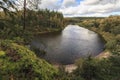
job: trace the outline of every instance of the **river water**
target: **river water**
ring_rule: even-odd
[[[104,49],[104,42],[102,38],[96,33],[87,29],[84,28],[77,25],[68,25],[63,31],[59,32],[49,33],[45,34],[41,34],[33,39],[32,44],[31,42],[31,46],[32,46],[39,49],[44,49],[47,53],[42,57],[49,62],[56,64],[65,64],[65,65],[69,64],[73,64],[75,61],[76,60],[82,57],[86,57],[90,55],[93,56],[95,56],[101,53]]]

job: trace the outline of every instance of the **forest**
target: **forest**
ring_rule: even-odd
[[[14,3],[11,2],[11,0],[3,0],[1,1],[0,2],[0,9],[3,9],[0,13],[0,80],[119,80],[120,78],[120,17],[119,15],[106,17],[100,17],[96,18],[92,17],[82,18],[81,17],[75,18],[64,18],[62,13],[55,11],[51,11],[47,9],[44,10],[40,9],[36,11],[30,9],[26,9],[26,11],[25,18],[23,14],[25,9],[21,10],[12,11],[5,7],[4,4],[11,7],[15,9],[14,7]],[[31,41],[34,37],[36,35],[58,31],[61,31],[65,26],[69,24],[69,23],[73,23],[80,26],[84,27],[97,33],[105,40],[105,50],[103,51],[107,52],[108,51],[110,55],[106,58],[98,58],[89,56],[86,58],[82,58],[76,61],[75,64],[78,67],[73,72],[69,73],[65,71],[65,67],[62,65],[57,68],[56,67],[45,60],[41,58],[36,55],[36,50],[30,49],[29,45]],[[42,55],[42,50],[41,53]]]

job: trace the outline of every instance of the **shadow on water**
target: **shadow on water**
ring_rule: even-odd
[[[94,32],[84,28],[80,27],[76,25],[68,25],[63,31],[59,32],[55,32],[51,33],[43,34],[36,36],[32,42],[31,41],[31,46],[42,50],[43,48],[46,52],[46,54],[42,57],[45,59],[50,62],[54,64],[54,63],[61,64],[70,64],[75,63],[73,62],[79,58],[89,56],[87,55],[95,56],[102,52],[104,48],[104,42],[102,38],[97,34]]]

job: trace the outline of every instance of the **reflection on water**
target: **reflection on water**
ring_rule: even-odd
[[[81,57],[85,57],[89,55],[95,56],[98,55],[102,50],[103,52],[104,44],[101,38],[95,33],[87,29],[80,27],[76,25],[68,25],[62,32],[52,33],[47,34],[43,34],[38,36],[32,41],[31,45],[37,48],[42,49],[40,48],[46,49],[44,50],[48,53],[44,56],[44,59],[48,60],[49,62],[61,64],[70,64],[74,63],[75,60]]]

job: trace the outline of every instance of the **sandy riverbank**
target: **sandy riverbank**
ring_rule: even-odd
[[[69,64],[71,65],[62,65],[65,69],[66,72],[70,73],[78,67],[74,64]],[[94,58],[100,58],[98,59],[106,58],[112,55],[111,54],[109,51],[105,51],[101,53],[97,56]],[[53,65],[57,68],[61,66],[59,65]]]
[[[66,72],[70,73],[78,67],[74,64],[70,64],[68,65],[53,65],[57,68],[61,67],[60,66],[64,67]]]
[[[111,54],[109,51],[103,51],[103,52],[96,56],[95,58],[99,58],[99,59],[103,58],[107,58],[112,55]]]
[[[70,73],[78,67],[74,64],[69,64],[71,65],[66,65],[65,67],[65,71],[69,73]]]

